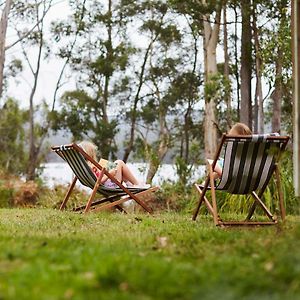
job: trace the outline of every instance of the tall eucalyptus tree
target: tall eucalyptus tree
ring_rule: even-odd
[[[115,154],[116,146],[114,140],[122,113],[126,108],[127,91],[129,86],[127,70],[129,58],[134,50],[131,46],[127,34],[127,17],[124,13],[121,1],[104,0],[106,1],[84,1],[84,12],[82,8],[82,1],[72,1],[71,5],[72,13],[68,20],[59,23],[54,30],[63,44],[65,38],[80,30],[80,38],[73,47],[73,53],[68,52],[68,45],[61,46],[59,56],[63,58],[68,57],[73,76],[76,80],[76,90],[66,92],[60,102],[60,112],[55,114],[56,128],[61,127],[71,131],[75,139],[79,139],[88,137],[98,145],[101,155],[108,157]],[[83,13],[82,19],[77,17]]]
[[[0,97],[1,97],[3,89],[3,84],[4,78],[3,74],[4,72],[5,52],[6,40],[6,36],[8,23],[8,19],[12,4],[13,0],[6,0],[2,11],[0,23]]]
[[[251,0],[242,0],[241,3],[242,23],[241,46],[241,67],[240,71],[241,81],[241,98],[240,117],[240,121],[248,125],[249,128],[252,128],[252,107],[251,88],[252,66],[252,41],[251,13],[252,7]]]
[[[41,150],[43,145],[44,140],[47,135],[47,131],[36,118],[36,111],[38,110],[41,117],[45,111],[42,112],[42,106],[47,111],[46,105],[41,103],[41,99],[36,99],[36,94],[42,63],[49,57],[50,49],[47,44],[45,36],[45,18],[52,7],[54,1],[44,0],[41,1],[35,0],[29,1],[14,1],[13,6],[14,17],[10,19],[10,28],[16,33],[17,39],[11,45],[7,45],[6,49],[18,46],[21,53],[19,57],[8,62],[10,70],[15,69],[14,76],[17,69],[20,73],[26,66],[29,71],[29,75],[27,75],[27,82],[31,88],[26,100],[26,95],[20,100],[24,103],[28,102],[28,142],[28,158],[26,172],[26,179],[29,180],[35,179],[36,175],[36,171],[43,157]],[[39,105],[36,104],[37,100],[39,101]],[[31,51],[28,51],[29,47]]]
[[[199,33],[203,39],[204,69],[203,71],[205,83],[205,89],[204,94],[205,104],[204,133],[205,155],[208,157],[212,157],[216,151],[217,143],[217,124],[215,112],[216,108],[216,84],[215,80],[218,76],[217,61],[217,53],[216,51],[219,39],[220,22],[222,7],[222,1],[218,1],[192,0],[182,2],[178,0],[168,0],[179,12],[192,18],[196,26],[198,26]]]
[[[140,131],[140,139],[142,141],[146,158],[150,164],[147,176],[147,181],[151,182],[160,164],[164,158],[170,147],[174,138],[174,113],[180,101],[180,97],[171,97],[177,87],[178,90],[178,80],[182,73],[181,69],[184,68],[181,62],[183,49],[179,48],[182,36],[173,20],[173,16],[168,9],[168,5],[160,1],[143,1],[141,4],[144,9],[145,15],[140,31],[148,40],[145,52],[148,56],[145,67],[143,90],[140,96],[139,116],[142,123],[146,125],[152,136],[150,140],[144,133]]]

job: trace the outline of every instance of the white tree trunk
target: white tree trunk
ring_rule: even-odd
[[[220,24],[221,6],[216,13],[216,18],[213,28],[209,19],[207,15],[203,16],[203,26],[204,30],[203,45],[204,53],[205,75],[205,85],[210,84],[211,78],[213,75],[217,74],[217,69],[216,50],[219,34]],[[209,95],[205,95],[205,108],[204,131],[205,153],[207,158],[212,158],[217,148],[217,133],[215,111],[215,104]],[[205,1],[203,0],[203,4]]]
[[[8,20],[8,16],[11,8],[12,2],[12,0],[7,0],[5,3],[4,10],[3,8],[0,24],[0,97],[1,97],[3,90],[4,69],[5,57],[5,48],[6,36]]]

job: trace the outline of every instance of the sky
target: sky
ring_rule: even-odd
[[[63,61],[59,60],[56,58],[52,57],[50,62],[44,61],[42,62],[39,79],[38,81],[36,95],[35,93],[34,103],[40,103],[44,98],[50,106],[52,104],[53,94],[61,69],[63,65]],[[28,107],[31,88],[33,81],[33,76],[28,67],[28,65],[25,70],[15,78],[9,79],[7,90],[4,92],[4,96],[11,96],[20,101],[21,107]],[[47,14],[46,23],[46,28],[49,30],[51,22],[57,20],[66,18],[70,12],[68,4],[68,0],[53,0],[54,5]],[[19,58],[23,59],[20,46],[16,45],[8,50],[6,54],[6,62],[8,62],[14,58]],[[76,78],[72,76],[60,91],[61,94],[66,90],[70,90],[75,88]],[[14,42],[17,38],[16,34],[11,29],[7,35],[7,46]],[[218,61],[223,61],[223,53],[222,48],[220,45],[217,52],[218,54]],[[36,54],[35,50],[30,50],[29,55],[31,60],[34,61]],[[141,36],[138,36],[138,43],[141,44]],[[52,45],[56,45],[54,41]],[[49,39],[51,41],[50,36]]]
[[[52,99],[54,90],[63,63],[62,61],[52,57],[50,62],[42,61],[40,75],[38,80],[37,89],[34,101],[39,102],[43,99]],[[8,82],[8,89],[4,92],[4,96],[11,96],[20,101],[21,107],[28,107],[30,93],[31,91],[31,86],[33,82],[33,76],[27,65],[23,72],[15,78],[10,78]],[[53,0],[54,5],[48,12],[46,20],[46,27],[49,31],[51,21],[65,18],[69,13],[68,0]],[[17,45],[7,50],[6,55],[6,62],[8,62],[14,58],[20,58],[23,60],[22,52],[20,46]],[[9,45],[17,39],[15,32],[9,29],[7,33],[7,38],[6,45]],[[30,59],[34,64],[36,53],[33,49],[29,53]],[[74,87],[75,83],[71,80],[65,87]]]

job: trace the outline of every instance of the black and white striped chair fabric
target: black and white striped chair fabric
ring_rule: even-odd
[[[282,140],[274,138],[275,139],[269,139],[267,138],[273,135],[253,135],[248,138],[231,137],[227,136],[225,140],[225,154],[222,175],[219,183],[216,188],[218,190],[222,190],[234,194],[247,194],[257,190],[264,190],[270,179],[274,170],[277,155],[281,152]]]
[[[90,188],[93,189],[97,180],[96,176],[87,163],[87,162],[83,155],[71,146],[67,145],[63,145],[58,148],[54,150],[58,154],[68,163],[76,177],[77,177],[81,184]],[[106,185],[101,184],[98,189],[98,192],[105,195],[114,194],[118,193],[119,194],[127,194],[119,187],[115,188],[111,188],[104,186]],[[136,189],[130,189],[131,192],[136,192],[140,190],[135,188]]]

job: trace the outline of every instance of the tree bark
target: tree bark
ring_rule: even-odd
[[[156,81],[157,78],[153,77],[152,80],[155,87],[155,93],[159,103],[158,111],[159,119],[159,140],[157,149],[151,149],[151,152],[149,162],[149,169],[146,178],[146,183],[151,183],[157,171],[159,166],[163,160],[169,148],[170,142],[170,134],[167,126],[166,115],[166,110],[163,103],[161,99],[159,87]]]
[[[229,83],[230,83],[229,74],[229,64],[228,43],[227,21],[227,11],[226,7],[227,1],[224,1],[223,8],[223,31],[224,37],[223,35],[224,53],[224,77],[225,79],[228,84],[228,91],[226,88],[225,97],[225,101],[227,106],[227,110],[226,114],[227,118],[227,125],[228,129],[232,127],[232,112],[231,97],[231,93]]]
[[[34,180],[36,176],[36,170],[39,152],[39,150],[36,144],[35,130],[34,109],[34,98],[37,86],[39,76],[41,60],[42,50],[44,42],[43,41],[43,22],[39,28],[39,47],[36,68],[34,72],[33,71],[34,80],[32,89],[30,94],[29,103],[29,158],[27,170],[26,175],[26,181]]]
[[[281,123],[281,103],[283,91],[282,90],[282,83],[281,79],[282,69],[282,51],[283,50],[279,49],[276,62],[276,71],[275,88],[274,92],[273,92],[271,97],[273,101],[273,105],[272,124],[272,132],[276,132],[280,133]]]
[[[159,144],[157,151],[155,156],[156,156],[155,160],[151,159],[150,158],[149,169],[147,173],[146,180],[147,183],[151,183],[157,171],[159,166],[164,158],[169,148],[170,139],[170,135],[166,124],[165,116],[161,113],[160,114],[159,121],[160,125]]]
[[[12,2],[12,0],[6,0],[4,8],[2,12],[0,27],[0,98],[1,98],[3,91],[4,70],[5,56],[5,47],[7,28],[8,20],[8,16],[11,8]]]
[[[255,60],[256,82],[255,104],[255,112],[258,115],[254,115],[254,132],[264,133],[264,114],[263,101],[262,80],[262,58],[261,60],[259,37],[256,21],[256,10],[253,10],[253,33],[255,49]]]
[[[134,100],[133,106],[131,112],[131,119],[130,134],[129,141],[126,148],[125,149],[123,157],[123,162],[127,162],[129,156],[133,148],[135,136],[136,120],[137,110],[137,106],[140,98],[140,94],[144,81],[144,75],[146,67],[146,65],[149,55],[151,49],[154,42],[157,38],[157,34],[149,44],[147,48],[145,53],[143,62],[139,76],[139,81],[137,91],[135,95]]]
[[[43,17],[41,20],[39,17],[39,9],[37,4],[36,8],[37,30],[39,36],[38,47],[38,52],[35,69],[31,66],[27,52],[24,48],[22,49],[24,56],[28,63],[30,68],[33,75],[33,87],[32,87],[29,99],[29,157],[27,169],[26,174],[26,181],[34,180],[36,176],[36,171],[39,161],[40,151],[46,135],[47,130],[43,132],[39,140],[36,139],[34,112],[34,99],[38,82],[41,63],[43,46],[44,46],[44,39],[43,35],[44,31],[44,23],[43,21],[46,14],[49,10],[51,6],[51,0],[46,7],[46,0],[43,3]],[[22,46],[22,39],[21,44]]]
[[[241,0],[242,18],[242,26],[241,49],[241,98],[240,117],[240,121],[246,124],[251,130],[252,126],[252,112],[251,89],[251,71],[252,61],[251,30],[251,24],[250,20],[251,12],[251,0]]]
[[[234,6],[235,22],[235,26],[234,33],[235,31],[234,37],[235,35],[234,42],[234,54],[235,62],[234,60],[235,66],[235,71],[236,85],[236,89],[237,107],[237,112],[239,116],[240,114],[240,75],[238,70],[239,70],[238,66],[239,62],[238,57],[238,37],[237,39],[238,33],[238,14],[236,6]]]
[[[212,84],[212,77],[218,73],[217,69],[216,50],[219,34],[220,25],[221,7],[216,11],[216,18],[213,28],[211,25],[208,14],[203,16],[203,26],[204,30],[203,43],[204,54],[205,76],[205,85],[209,85]],[[217,130],[215,126],[216,122],[215,111],[215,104],[210,95],[205,94],[205,105],[204,128],[204,133],[205,153],[206,157],[213,157],[216,151],[217,147]],[[203,0],[204,5],[206,0]]]

